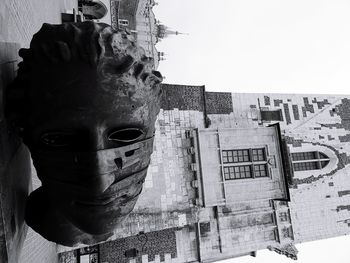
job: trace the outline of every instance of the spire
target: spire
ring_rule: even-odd
[[[166,26],[162,24],[161,25],[158,21],[157,28],[157,36],[160,40],[161,39],[168,37],[169,35],[173,35],[186,34],[184,33],[180,33],[182,32],[172,30]]]

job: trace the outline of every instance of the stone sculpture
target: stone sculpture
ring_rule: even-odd
[[[31,193],[27,201],[25,216],[27,224],[48,240],[67,246],[73,246],[79,244],[93,244],[108,239],[115,229],[132,210],[141,191],[152,151],[155,121],[160,108],[161,83],[162,77],[159,72],[152,70],[152,59],[146,57],[143,50],[137,46],[131,34],[126,31],[115,31],[108,25],[88,22],[57,25],[44,24],[38,33],[33,36],[29,49],[21,49],[18,54],[24,59],[19,64],[18,75],[8,90],[6,110],[8,122],[14,124],[29,149],[42,186]]]

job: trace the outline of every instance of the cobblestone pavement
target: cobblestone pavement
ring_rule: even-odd
[[[22,47],[28,47],[33,34],[36,33],[44,22],[56,24],[61,23],[61,12],[65,12],[67,10],[71,10],[77,6],[77,0],[1,0],[0,9],[0,42],[12,42],[17,43]],[[47,241],[29,228],[28,232],[20,258],[19,263],[53,263],[57,262],[56,244]],[[40,182],[34,174],[33,179],[33,187],[34,189],[40,186]]]
[[[13,42],[18,42],[24,47],[29,46],[30,40],[33,34],[38,31],[43,23],[61,23],[60,15],[62,11],[70,10],[77,5],[77,0],[1,0],[0,11],[0,41]]]

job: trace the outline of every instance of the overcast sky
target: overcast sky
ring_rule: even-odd
[[[153,8],[157,18],[172,29],[190,34],[170,37],[157,44],[157,49],[166,53],[166,60],[161,62],[158,69],[166,77],[165,82],[175,84],[205,85],[207,91],[244,92],[343,94],[349,94],[350,80],[350,0],[288,0],[218,0],[214,1],[202,0],[159,0],[159,5]],[[298,263],[330,263],[350,263],[349,249],[350,245],[350,236],[342,237],[298,245],[299,253]],[[257,258],[247,257],[225,261],[235,263],[292,263],[292,260],[266,250],[258,252]]]
[[[321,93],[347,93],[350,82],[350,1],[346,0],[295,0],[291,1],[281,0],[159,0],[159,5],[154,8],[157,18],[169,27],[190,34],[188,35],[171,37],[160,42],[157,46],[158,50],[166,53],[167,60],[161,63],[159,69],[166,77],[166,83],[205,85],[208,91],[256,92],[284,92],[303,93],[307,91]]]

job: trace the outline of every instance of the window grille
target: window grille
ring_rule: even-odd
[[[314,152],[303,152],[293,153],[291,154],[293,166],[294,171],[296,172],[301,171],[316,170],[324,168],[329,162],[329,157],[323,153],[316,151],[312,151]]]
[[[223,166],[225,180],[245,179],[249,178],[253,178],[268,177],[267,157],[265,148],[258,148],[254,149],[246,149],[224,150],[222,152],[222,160],[224,167]]]
[[[316,152],[299,152],[297,153],[292,153],[292,159],[293,161],[306,160],[310,160],[317,159],[316,154]]]
[[[223,159],[223,163],[236,163],[245,162],[249,162],[250,160],[249,150],[248,149],[244,149],[242,150],[224,150],[222,151]]]

